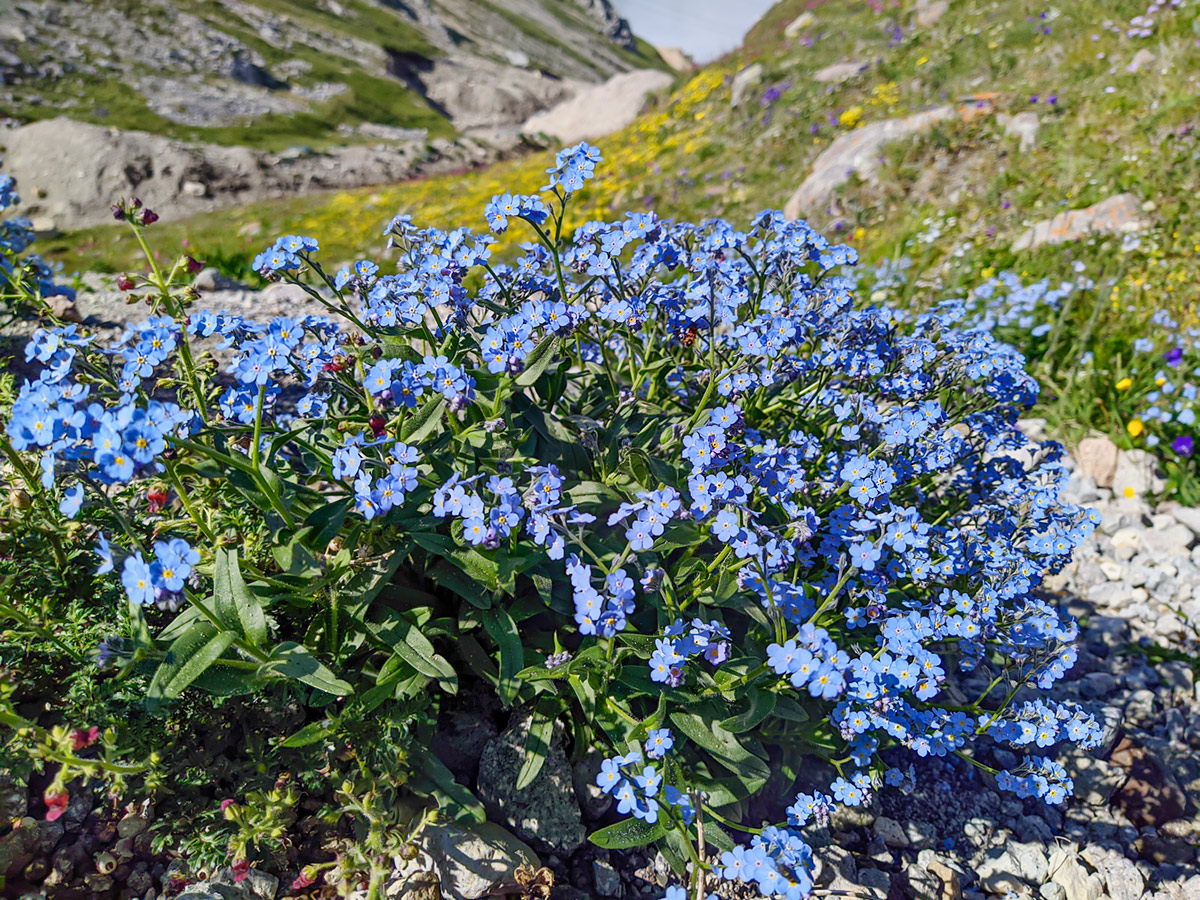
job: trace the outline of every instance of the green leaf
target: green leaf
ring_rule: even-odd
[[[451,537],[434,533],[423,532],[412,534],[412,538],[418,545],[431,554],[451,561],[468,576],[492,591],[499,589],[500,585],[499,567],[496,562],[484,556],[478,551],[472,548],[460,548]]]
[[[268,664],[272,670],[285,677],[293,679],[334,696],[344,696],[354,693],[352,686],[346,682],[338,678],[305,647],[295,642],[288,641],[278,644],[274,649]]]
[[[774,711],[775,715],[793,722],[802,723],[809,721],[809,716],[806,710],[797,702],[790,697],[775,695],[777,699]]]
[[[457,693],[458,678],[454,669],[446,659],[437,653],[433,645],[417,627],[400,615],[392,615],[384,625],[370,625],[377,636],[385,641],[407,664],[420,673],[438,681],[444,689],[451,693]]]
[[[749,731],[759,724],[774,711],[777,700],[777,694],[751,686],[745,691],[749,698],[749,704],[745,710],[720,722],[721,727],[733,734]]]
[[[709,722],[695,713],[677,711],[670,715],[671,721],[689,738],[713,755],[736,775],[756,780],[761,777],[764,782],[769,775],[769,770],[765,762],[743,746],[735,736],[714,721]]]
[[[594,832],[588,839],[597,846],[606,849],[628,849],[643,846],[661,838],[668,832],[664,816],[660,816],[654,825],[650,825],[639,819],[630,818]]]
[[[260,645],[267,637],[266,619],[260,602],[244,581],[241,574],[237,552],[218,549],[215,554],[214,571],[214,598],[216,615],[229,627],[238,631],[253,645]]]
[[[523,387],[531,386],[538,380],[545,371],[554,357],[559,337],[553,333],[544,337],[528,355],[525,359],[525,369],[516,377],[516,383]]]
[[[326,719],[310,723],[280,742],[279,746],[286,748],[295,748],[307,746],[316,743],[325,739],[333,733],[332,721]]]
[[[229,648],[238,637],[233,631],[219,630],[206,620],[196,622],[171,644],[165,658],[156,671],[148,690],[148,696],[153,701],[176,698]]]
[[[498,607],[494,607],[481,613],[484,627],[488,634],[496,643],[499,649],[499,686],[498,690],[502,704],[506,707],[511,705],[516,698],[521,685],[516,675],[524,668],[524,652],[520,636],[515,622],[507,611]]]
[[[418,443],[428,436],[441,422],[441,415],[446,403],[446,397],[440,393],[430,399],[402,424],[400,431],[400,439],[407,443],[414,444]]]
[[[417,793],[436,797],[441,805],[457,820],[481,822],[485,821],[486,814],[482,805],[469,790],[457,782],[449,769],[427,748],[417,747],[412,751],[413,776],[408,785]]]
[[[542,769],[548,753],[553,733],[555,718],[558,708],[550,698],[543,698],[533,711],[530,724],[523,747],[523,760],[514,789],[518,791],[530,786]]]

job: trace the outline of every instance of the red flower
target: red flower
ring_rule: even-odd
[[[309,876],[306,870],[301,870],[290,886],[292,890],[300,890],[310,886],[314,883],[314,879]]]
[[[187,261],[187,269],[190,274],[196,274],[204,267],[204,263],[189,255],[186,257]]]
[[[383,436],[386,432],[386,420],[381,414],[375,413],[369,420],[369,424],[376,438]]]
[[[241,860],[234,863],[232,867],[235,883],[240,883],[246,879],[250,868],[250,864],[248,860]]]
[[[166,504],[169,498],[167,492],[160,488],[152,488],[147,491],[146,495],[148,510],[151,514],[159,512]]]
[[[52,792],[48,790],[43,794],[43,799],[47,807],[46,821],[51,822],[55,821],[61,817],[66,811],[69,803],[69,794],[64,790]]]
[[[127,275],[122,275],[117,282],[118,289],[124,292],[127,292],[133,289],[135,285],[133,280]]]
[[[99,729],[95,725],[86,730],[80,729],[76,729],[73,734],[73,749],[76,751],[81,750],[89,746],[96,741],[99,735]]]
[[[228,798],[221,801],[220,806],[221,811],[224,813],[231,805],[235,805],[237,801],[230,798]]]

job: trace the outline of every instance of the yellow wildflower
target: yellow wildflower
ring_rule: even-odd
[[[1126,377],[1118,381],[1115,386],[1118,391],[1125,391],[1132,387],[1132,378]]]
[[[1142,434],[1144,427],[1143,422],[1139,419],[1134,418],[1128,422],[1126,428],[1131,437],[1135,438]]]

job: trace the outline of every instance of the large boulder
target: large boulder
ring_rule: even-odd
[[[1136,232],[1147,228],[1148,224],[1142,216],[1141,205],[1133,194],[1123,193],[1106,199],[1086,208],[1070,210],[1038,223],[1028,229],[1013,242],[1011,250],[1015,252],[1044,245],[1056,245],[1080,239],[1091,234],[1106,234]]]
[[[617,131],[633,122],[641,110],[649,93],[669,87],[673,79],[668,72],[652,70],[637,70],[616,75],[600,85],[582,90],[572,98],[552,108],[529,117],[520,128],[526,134],[546,134],[565,145],[602,137]]]
[[[945,105],[905,117],[877,121],[838,136],[815,160],[810,174],[786,202],[783,213],[792,220],[819,210],[837,188],[855,174],[871,180],[877,172],[880,150],[886,144],[930,129],[937,123],[955,117],[955,107]]]

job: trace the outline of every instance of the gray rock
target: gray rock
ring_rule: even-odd
[[[1010,892],[1017,893],[1025,890],[1026,880],[1022,874],[1020,863],[1010,851],[1013,845],[998,847],[989,851],[976,870],[981,888],[989,894],[1004,895]]]
[[[1077,849],[1073,846],[1059,846],[1054,849],[1050,856],[1049,863],[1050,880],[1061,886],[1064,892],[1065,900],[1099,900],[1104,891],[1104,883],[1101,877],[1088,871],[1080,860]]]
[[[836,188],[847,181],[854,172],[872,182],[878,170],[880,151],[885,144],[931,129],[937,123],[954,117],[956,113],[954,106],[946,105],[904,117],[877,121],[840,135],[814,161],[812,171],[787,201],[784,207],[785,217],[795,219],[820,209]]]
[[[487,743],[498,735],[498,730],[491,716],[485,711],[465,709],[451,712],[439,719],[438,728],[431,743],[431,748],[453,773],[470,783],[475,779],[480,758]]]
[[[810,11],[806,10],[790,22],[784,29],[784,35],[788,38],[794,38],[804,30],[812,26],[816,21],[814,14]]]
[[[876,819],[874,827],[876,833],[888,847],[903,849],[911,848],[911,840],[903,825],[895,819],[885,816],[881,816]]]
[[[1080,681],[1080,695],[1086,699],[1102,699],[1110,696],[1117,689],[1117,681],[1110,673],[1101,671],[1087,674]]]
[[[840,84],[852,78],[865,68],[864,64],[854,61],[848,61],[831,64],[815,71],[812,76],[817,82],[827,84]]]
[[[592,748],[571,767],[575,794],[585,816],[590,819],[599,819],[612,806],[612,797],[597,786],[596,779],[600,772],[600,766],[605,758],[604,754]]]
[[[279,880],[275,876],[251,867],[240,881],[231,867],[223,867],[216,870],[208,880],[209,888],[217,892],[227,900],[273,900],[278,890]]]
[[[1139,900],[1145,888],[1145,880],[1134,863],[1122,856],[1114,855],[1098,862],[1097,867],[1099,872],[1103,877],[1111,900]]]
[[[1171,660],[1157,665],[1157,670],[1164,684],[1173,690],[1186,696],[1192,694],[1195,681],[1195,674],[1192,668],[1185,660]]]
[[[574,96],[543,112],[536,113],[525,120],[520,130],[528,134],[546,134],[567,145],[583,140],[600,138],[618,131],[633,122],[641,111],[648,96],[669,86],[673,80],[671,74],[655,69],[645,69],[615,75],[603,84],[582,90]]]
[[[763,65],[755,63],[738,72],[734,77],[731,84],[731,95],[730,104],[732,108],[736,108],[744,103],[749,97],[751,91],[761,83],[764,73]]]
[[[1014,241],[1011,248],[1014,253],[1046,244],[1055,245],[1077,240],[1091,234],[1118,233],[1143,230],[1149,224],[1142,218],[1140,202],[1131,194],[1123,193],[1099,202],[1089,207],[1068,211],[1034,225]],[[1119,482],[1114,475],[1114,490],[1120,494],[1127,485]]]
[[[593,880],[597,894],[602,897],[615,898],[620,898],[624,896],[624,886],[618,873],[608,861],[596,859],[592,862]]]
[[[535,867],[540,865],[536,855],[527,845],[499,826],[488,822],[468,826],[454,822],[444,822],[428,827],[421,833],[420,846],[430,857],[439,880],[443,896],[449,900],[475,900],[493,893],[499,887],[512,884],[514,871],[523,864]]]
[[[1129,602],[1132,597],[1133,586],[1123,581],[1113,581],[1096,585],[1087,590],[1087,596],[1090,601],[1098,606],[1111,609],[1122,606]]]
[[[1004,130],[1006,135],[1017,137],[1019,142],[1019,151],[1028,152],[1036,146],[1040,121],[1036,113],[1025,111],[1011,116],[1002,114],[996,118],[998,122]],[[1098,477],[1096,481],[1098,486],[1102,485]]]
[[[873,891],[880,897],[887,897],[891,887],[891,879],[888,874],[878,869],[868,868],[859,871],[857,879],[858,884]]]
[[[1049,882],[1039,887],[1039,895],[1046,900],[1065,900],[1065,891],[1062,886],[1054,882]]]
[[[526,708],[515,711],[507,729],[486,745],[480,758],[478,778],[478,794],[491,818],[503,823],[515,833],[538,848],[553,852],[570,853],[583,844],[586,836],[579,806],[575,799],[572,770],[556,735],[552,740],[541,770],[532,783],[520,791],[516,790],[516,781],[524,760],[524,746],[532,715]]]
[[[1168,513],[1177,521],[1185,525],[1196,535],[1200,535],[1200,509],[1185,507],[1174,501],[1167,501],[1159,505],[1159,511]]]
[[[208,293],[220,291],[248,290],[247,286],[223,274],[214,267],[204,267],[196,276],[193,282],[193,287],[203,293]]]

